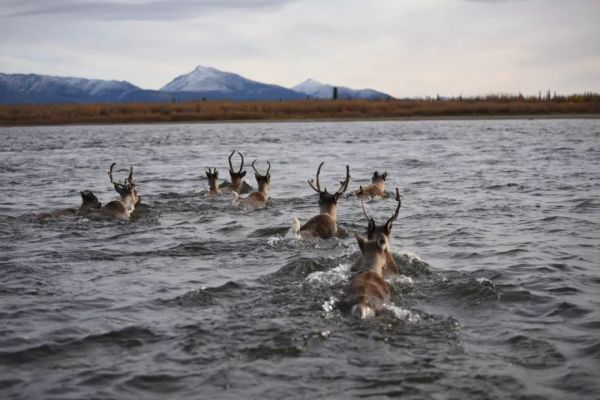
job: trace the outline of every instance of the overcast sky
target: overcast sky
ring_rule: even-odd
[[[256,80],[290,87],[310,77],[322,82],[358,88],[370,87],[400,97],[518,92],[529,94],[549,89],[561,93],[600,91],[600,0],[34,0],[0,0],[0,73],[34,73],[92,78],[125,80],[147,89],[158,89],[177,76],[188,72],[198,65],[211,66]]]

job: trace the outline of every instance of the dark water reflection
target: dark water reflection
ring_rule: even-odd
[[[273,398],[401,396],[405,398],[596,398],[600,392],[600,273],[598,269],[600,229],[600,122],[596,120],[449,121],[102,126],[1,129],[0,138],[0,398]],[[352,232],[366,229],[359,201],[349,196],[341,200],[337,215],[347,236],[333,241],[298,242],[287,233],[294,216],[304,221],[317,211],[315,195],[306,183],[321,160],[326,162],[321,178],[327,187],[337,187],[347,162],[351,167],[351,190],[368,182],[373,170],[388,170],[388,192],[398,185],[405,199],[391,241],[403,275],[391,280],[394,303],[386,314],[365,322],[354,320],[336,310],[336,300],[347,283],[358,250]],[[232,149],[242,150],[248,163],[255,158],[272,161],[272,206],[264,211],[245,212],[232,209],[230,197],[207,198],[204,168],[215,167],[227,178],[227,156]],[[104,203],[114,197],[105,172],[113,160],[122,169],[133,163],[144,205],[130,222],[110,222],[63,216],[40,218],[38,214],[79,205],[79,190],[93,189]],[[393,197],[367,204],[379,222],[393,213]]]

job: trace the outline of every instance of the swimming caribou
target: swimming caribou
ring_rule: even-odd
[[[215,167],[211,172],[211,168],[207,168],[209,170],[205,171],[209,184],[209,190],[208,194],[211,195],[218,195],[221,191],[218,184],[218,171]]]
[[[114,181],[112,173],[116,163],[112,163],[108,172],[110,181],[113,185],[115,190],[120,195],[120,199],[118,200],[111,201],[101,208],[102,214],[109,216],[113,218],[128,220],[138,204],[141,202],[141,198],[135,188],[136,186],[133,176],[133,168],[131,165],[128,177],[122,182]]]
[[[265,174],[262,174],[256,169],[255,164],[257,160],[252,161],[252,167],[255,172],[255,176],[258,186],[258,190],[252,193],[245,198],[241,198],[238,193],[232,192],[234,196],[233,204],[237,207],[245,209],[257,209],[266,207],[268,202],[270,185],[270,172],[271,166],[269,161],[267,160],[268,168]]]
[[[320,214],[313,217],[302,226],[296,217],[293,221],[293,230],[298,237],[319,237],[325,239],[331,238],[338,235],[337,219],[336,210],[338,200],[347,189],[350,180],[349,165],[346,166],[346,176],[344,180],[340,182],[340,188],[333,194],[329,193],[326,188],[321,191],[319,176],[324,162],[321,162],[317,170],[316,179],[316,187],[313,179],[308,181],[310,187],[319,194],[319,200]]]
[[[375,171],[372,178],[372,183],[364,188],[361,186],[359,190],[355,191],[353,194],[356,196],[373,198],[378,196],[383,198],[385,186],[385,181],[388,175],[386,170],[383,174],[379,175],[378,171]]]
[[[389,243],[393,222],[397,219],[401,205],[401,198],[398,187],[396,190],[396,194],[395,199],[398,203],[394,214],[387,220],[385,224],[379,225],[376,224],[374,219],[368,216],[364,203],[364,198],[361,198],[362,210],[368,222],[367,235],[368,240],[377,240],[381,237],[385,237],[388,243],[385,253],[386,262],[383,268],[383,275],[385,276],[399,273],[398,267],[395,259],[389,250]]]
[[[229,172],[231,179],[231,183],[220,186],[223,192],[235,192],[239,194],[242,193],[248,193],[249,186],[245,183],[243,178],[246,176],[246,171],[243,171],[244,163],[244,158],[242,154],[238,151],[237,152],[240,156],[241,160],[240,166],[238,170],[234,170],[233,165],[231,160],[236,151],[235,150],[228,156],[229,168]]]
[[[355,234],[361,253],[359,272],[352,280],[350,286],[346,291],[345,297],[340,304],[344,308],[350,308],[350,314],[358,318],[363,319],[375,316],[380,310],[384,308],[385,304],[390,302],[390,293],[388,284],[383,278],[383,270],[386,264],[386,254],[389,250],[389,243],[385,235],[380,235],[376,240],[370,240],[366,239],[360,235]]]
[[[82,205],[78,208],[70,207],[70,208],[44,213],[40,213],[34,212],[35,218],[40,221],[44,221],[73,215],[80,216],[85,216],[97,211],[101,208],[101,204],[95,195],[89,190],[79,192],[82,198]]]
[[[93,192],[88,190],[79,192],[82,198],[82,205],[76,210],[76,215],[81,216],[85,216],[91,213],[98,211],[101,207],[101,203]]]

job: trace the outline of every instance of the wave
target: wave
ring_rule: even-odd
[[[511,337],[504,342],[511,350],[503,356],[507,361],[530,368],[552,368],[563,364],[566,360],[565,356],[550,342],[524,335],[516,335]]]
[[[32,347],[15,351],[6,351],[0,352],[0,364],[9,365],[17,364],[34,363],[53,357],[61,358],[66,357],[73,356],[72,352],[79,353],[87,353],[90,346],[101,346],[116,345],[126,349],[141,346],[145,344],[156,342],[161,340],[161,336],[156,334],[148,328],[136,326],[130,326],[98,334],[93,334],[78,338],[61,339],[60,341],[49,343],[45,343]]]

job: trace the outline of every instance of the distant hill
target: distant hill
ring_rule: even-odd
[[[124,81],[106,80],[97,80],[81,78],[64,77],[30,74],[6,74],[0,73],[0,104],[36,104],[59,103],[78,103],[111,102],[130,91],[141,90],[136,86]]]
[[[313,79],[307,79],[307,80],[291,88],[295,91],[302,93],[316,99],[332,99],[334,85],[324,84]],[[338,99],[354,99],[377,100],[387,99],[393,97],[388,94],[371,89],[353,89],[341,86],[337,86],[338,90]]]
[[[262,83],[248,79],[240,75],[204,66],[198,66],[191,72],[177,77],[159,90],[143,89],[125,81],[104,80],[29,74],[8,74],[0,73],[0,104],[43,104],[66,103],[145,103],[195,101],[202,100],[267,101],[313,99],[331,99],[334,85],[323,84],[310,79],[290,89],[278,85]],[[387,99],[390,95],[370,89],[358,90],[338,86],[338,98],[343,99]]]
[[[306,95],[294,91],[277,85],[267,84],[251,80],[234,73],[226,72],[210,67],[199,66],[189,73],[179,76],[160,89],[161,91],[172,93],[175,97],[182,96],[193,97],[194,92],[207,99],[238,100],[284,100],[305,99]]]

